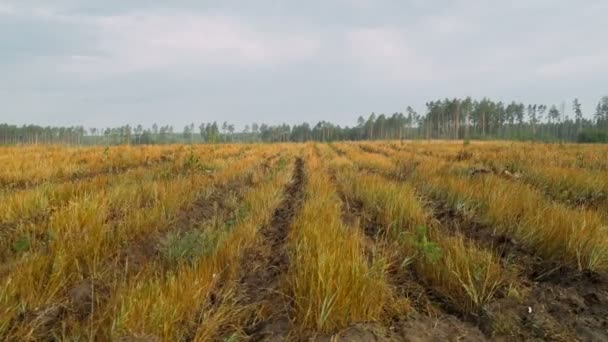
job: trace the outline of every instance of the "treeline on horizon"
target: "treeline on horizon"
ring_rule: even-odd
[[[583,114],[580,102],[576,98],[572,103],[573,118],[565,114],[565,103],[559,107],[552,105],[496,102],[486,98],[481,100],[463,99],[447,99],[427,102],[426,113],[421,115],[408,106],[405,113],[397,112],[390,115],[371,113],[367,118],[360,116],[355,127],[336,125],[327,121],[321,121],[313,126],[307,123],[291,126],[287,124],[276,125],[256,124],[246,125],[241,132],[236,132],[234,124],[211,122],[197,125],[191,123],[178,132],[170,125],[160,126],[155,123],[147,128],[141,124],[134,126],[127,125],[113,128],[55,127],[31,125],[18,126],[0,123],[0,144],[8,145],[23,144],[59,144],[92,145],[196,143],[254,142],[286,142],[401,139],[494,139],[556,142],[560,141],[590,143],[597,142],[608,143],[608,96],[604,96],[599,101],[590,119]]]

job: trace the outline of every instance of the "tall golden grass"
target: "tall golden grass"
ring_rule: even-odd
[[[301,211],[296,218],[291,231],[290,244],[292,252],[291,265],[288,277],[289,283],[288,293],[292,296],[295,308],[295,320],[300,329],[324,332],[333,332],[357,322],[382,320],[384,311],[391,303],[391,292],[386,280],[387,263],[383,259],[374,259],[369,263],[363,252],[363,237],[357,227],[347,227],[342,220],[342,205],[325,167],[310,147],[306,158],[308,180],[306,192],[306,200]]]
[[[439,146],[425,145],[423,151],[412,145],[410,153],[403,153],[391,158],[379,154],[354,150],[352,146],[348,148],[351,154],[357,153],[375,158],[391,159],[394,163],[392,168],[382,167],[385,172],[400,176],[402,170],[410,168],[409,179],[422,192],[447,203],[453,208],[470,216],[474,216],[493,228],[517,239],[544,258],[579,269],[605,272],[608,268],[608,243],[607,226],[601,215],[596,210],[575,209],[546,197],[543,192],[526,184],[492,174],[475,174],[465,162],[452,161],[436,157],[445,152]],[[451,143],[446,149],[453,148],[458,149],[457,145]]]
[[[435,223],[430,212],[426,210],[415,190],[407,184],[389,180],[379,174],[369,174],[364,171],[354,171],[350,166],[336,171],[348,197],[362,202],[367,210],[382,224],[384,238],[398,243],[402,257],[401,266],[412,264],[418,276],[440,295],[447,299],[463,313],[478,313],[481,308],[492,299],[497,290],[507,284],[507,276],[493,252],[478,247],[457,234],[448,234]],[[351,155],[357,155],[359,151],[351,151]]]
[[[109,283],[120,280],[121,274],[108,259],[131,241],[144,234],[150,234],[168,227],[178,212],[207,190],[211,185],[224,183],[243,175],[262,159],[258,155],[253,154],[237,160],[223,159],[217,161],[220,172],[210,174],[197,168],[189,172],[174,173],[169,170],[176,178],[165,177],[166,170],[159,169],[160,177],[154,176],[154,172],[140,177],[128,177],[116,186],[101,189],[87,193],[76,201],[71,201],[51,215],[43,225],[35,227],[45,239],[43,248],[30,247],[16,259],[4,266],[4,275],[0,280],[0,290],[2,294],[0,301],[0,337],[12,324],[16,335],[35,338],[40,329],[36,320],[15,324],[15,318],[23,314],[37,316],[39,310],[65,306],[66,295],[70,288],[85,279],[100,279],[109,278]]]
[[[236,301],[231,301],[238,285],[230,274],[238,271],[238,262],[247,245],[254,244],[257,230],[270,220],[274,210],[282,198],[282,189],[291,175],[292,166],[275,172],[246,193],[239,208],[246,208],[245,214],[237,219],[229,229],[222,225],[214,227],[202,226],[198,228],[208,234],[220,234],[213,252],[196,260],[193,264],[181,264],[175,271],[168,274],[159,274],[154,270],[159,267],[152,263],[144,273],[119,287],[108,305],[108,312],[102,314],[112,320],[108,328],[113,339],[129,336],[136,337],[155,336],[164,340],[182,340],[188,337],[203,341],[216,337],[219,327],[239,317],[239,311],[244,308],[234,307]],[[224,299],[217,308],[204,305],[213,290],[222,291],[218,296]]]
[[[502,260],[488,244],[477,244],[476,235],[452,231],[443,216],[440,222],[436,208],[449,208],[458,218],[512,239],[527,253],[533,254],[553,268],[561,266],[583,271],[608,273],[608,151],[602,146],[485,142],[344,142],[328,144],[218,145],[72,148],[36,146],[0,148],[0,293],[0,340],[191,340],[246,339],[251,318],[271,315],[263,302],[244,305],[242,275],[247,272],[246,251],[268,245],[258,230],[270,223],[293,174],[296,156],[304,158],[306,180],[303,201],[291,222],[286,247],[290,255],[286,274],[279,274],[279,295],[287,297],[285,310],[292,322],[290,336],[311,336],[317,333],[333,334],[358,323],[372,322],[389,327],[393,319],[407,320],[415,310],[399,287],[416,281],[433,296],[430,300],[466,315],[476,315],[512,287],[526,286],[507,260]],[[74,299],[74,289],[82,291],[80,303]]]

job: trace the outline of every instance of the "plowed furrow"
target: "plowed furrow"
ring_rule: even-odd
[[[343,221],[349,225],[361,229],[366,237],[365,246],[366,255],[371,259],[375,254],[379,254],[391,261],[388,271],[388,281],[395,291],[395,296],[409,300],[416,311],[407,317],[393,316],[387,334],[390,340],[439,340],[455,334],[465,336],[467,341],[480,341],[485,340],[483,335],[469,319],[461,319],[458,312],[452,315],[453,310],[449,307],[449,302],[424,284],[415,270],[409,267],[402,267],[401,263],[402,257],[399,246],[385,239],[383,235],[384,228],[377,218],[366,211],[362,202],[356,199],[347,197],[342,190],[334,174],[332,178],[336,185],[343,204]],[[438,326],[442,329],[432,329]]]
[[[526,292],[520,301],[506,295],[498,299],[486,308],[487,321],[484,330],[489,331],[499,325],[510,325],[509,334],[525,339],[536,338],[566,339],[575,337],[583,341],[608,340],[608,277],[604,274],[578,271],[540,258],[531,250],[508,235],[495,233],[493,229],[437,202],[433,203],[436,216],[448,234],[460,233],[480,246],[492,250],[499,255],[505,267],[515,270],[518,281]]]
[[[289,305],[288,300],[278,292],[280,281],[280,276],[287,273],[289,266],[289,255],[286,244],[291,224],[303,202],[305,183],[304,163],[302,159],[297,158],[293,179],[285,190],[285,198],[276,210],[270,223],[262,228],[259,233],[261,238],[260,243],[245,252],[241,268],[244,272],[240,279],[242,293],[240,305],[255,307],[255,314],[250,318],[244,332],[252,337],[253,341],[266,339],[272,336],[286,336],[289,329]]]

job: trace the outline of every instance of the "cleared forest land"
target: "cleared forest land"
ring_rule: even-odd
[[[89,340],[104,341],[260,341],[264,340],[371,341],[474,341],[497,340],[603,341],[608,339],[608,150],[606,146],[487,142],[385,141],[348,143],[184,145],[94,148],[44,147],[0,147],[0,340],[17,341]]]

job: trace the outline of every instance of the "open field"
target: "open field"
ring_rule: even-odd
[[[57,340],[136,341],[244,341],[250,340],[387,341],[499,340],[608,341],[608,148],[604,146],[487,142],[451,142],[385,141],[348,143],[183,145],[102,148],[32,147],[0,147],[0,340],[17,341]]]

